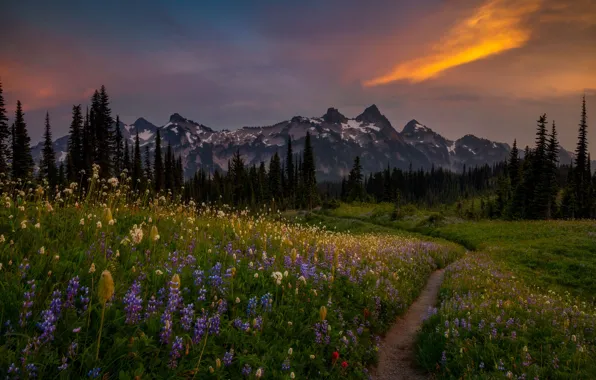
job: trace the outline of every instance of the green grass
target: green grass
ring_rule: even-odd
[[[495,260],[507,264],[511,270],[526,278],[533,285],[567,291],[574,295],[594,301],[596,293],[596,223],[588,221],[482,221],[440,226],[430,231],[431,235],[459,243],[470,249],[487,252]]]
[[[511,270],[523,277],[532,285],[559,291],[568,291],[573,295],[592,302],[596,302],[596,223],[592,221],[505,221],[497,220],[467,221],[451,215],[422,210],[409,206],[404,206],[402,217],[394,221],[390,219],[391,209],[389,204],[358,204],[354,205],[342,204],[338,209],[321,211],[327,218],[325,223],[329,226],[345,226],[351,224],[358,225],[354,220],[365,224],[358,228],[374,228],[369,225],[374,224],[385,231],[392,230],[407,231],[443,239],[460,244],[470,250],[486,252],[495,260],[504,264]]]

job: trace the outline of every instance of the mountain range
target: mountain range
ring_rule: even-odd
[[[146,144],[153,152],[156,133],[159,128],[163,147],[170,143],[175,154],[182,157],[186,177],[190,177],[201,167],[207,170],[227,170],[228,161],[238,149],[246,163],[258,165],[262,161],[268,162],[275,152],[285,159],[288,138],[291,137],[294,153],[303,151],[306,132],[310,132],[317,166],[317,177],[321,180],[336,180],[349,173],[355,156],[359,155],[365,172],[379,171],[389,166],[407,169],[411,165],[413,169],[440,167],[460,172],[464,166],[471,167],[500,162],[507,159],[511,147],[506,143],[492,141],[469,134],[454,141],[446,138],[416,120],[409,121],[399,133],[374,104],[354,118],[347,118],[335,108],[330,108],[321,117],[309,117],[297,116],[270,126],[244,127],[234,130],[214,130],[202,124],[183,117],[177,113],[172,114],[165,125],[157,126],[141,117],[131,124],[119,123],[123,136],[130,140],[132,147],[137,132],[143,152]],[[68,135],[53,141],[58,162],[66,158]],[[31,149],[35,162],[39,162],[43,144],[39,143]],[[572,154],[561,148],[560,163],[569,163],[572,159]]]

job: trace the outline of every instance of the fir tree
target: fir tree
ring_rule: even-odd
[[[72,111],[72,119],[69,132],[67,155],[67,176],[70,181],[76,182],[80,175],[80,171],[85,168],[83,150],[83,119],[80,105],[74,105]]]
[[[316,187],[315,162],[313,150],[311,144],[311,137],[309,132],[307,130],[303,155],[302,168],[303,186],[305,205],[308,209],[312,209],[316,204],[318,200],[317,188]]]
[[[10,154],[7,141],[11,134],[9,129],[4,100],[3,93],[2,83],[0,81],[0,173],[8,174],[8,161]]]
[[[85,171],[86,176],[90,175],[91,171],[91,168],[95,158],[94,154],[95,142],[94,144],[95,138],[94,139],[95,134],[91,121],[91,113],[87,107],[86,114],[84,119],[83,128],[83,134],[82,153],[83,159],[82,166]],[[73,156],[73,160],[75,159]]]
[[[148,185],[149,184],[153,181],[153,175],[151,165],[151,158],[150,154],[149,145],[145,145],[144,159],[144,163],[145,177]]]
[[[143,174],[142,166],[142,162],[140,150],[140,145],[139,136],[137,131],[135,139],[133,162],[132,174],[133,186],[136,190],[140,188],[140,184],[142,180]]]
[[[160,131],[157,129],[155,141],[154,163],[153,167],[154,173],[154,187],[156,192],[162,191],[164,184],[164,180],[163,163],[161,149],[161,142]]]
[[[118,114],[116,118],[114,141],[114,153],[113,162],[114,172],[115,176],[119,176],[123,168],[123,136],[120,127],[120,122]]]
[[[230,167],[229,174],[228,172],[233,188],[233,202],[235,206],[239,206],[241,204],[241,200],[245,194],[244,190],[244,186],[247,181],[246,180],[245,169],[244,162],[238,149],[234,155],[233,155]]]
[[[56,165],[55,157],[55,153],[53,147],[53,143],[50,124],[49,113],[46,113],[45,123],[44,142],[42,153],[42,156],[40,168],[40,172],[48,181],[51,188],[55,187],[58,181],[58,173]]]
[[[355,156],[353,167],[349,174],[348,182],[349,192],[349,200],[352,201],[356,200],[361,201],[363,200],[363,192],[364,190],[362,182],[363,178],[362,171],[362,166],[360,162],[360,156]]]
[[[291,136],[288,137],[288,142],[286,158],[286,163],[285,168],[287,177],[286,184],[287,188],[286,195],[290,199],[290,203],[293,197],[294,191],[294,169],[293,156],[292,143]]]
[[[271,159],[269,165],[268,179],[269,187],[269,193],[270,199],[277,203],[280,203],[282,190],[281,187],[281,164],[279,156],[276,152]]]
[[[31,153],[30,142],[30,138],[28,134],[23,112],[21,102],[17,100],[17,106],[15,115],[13,139],[13,160],[12,175],[13,179],[21,179],[25,180],[31,178],[31,176],[33,171],[34,163]]]
[[[558,172],[559,150],[559,145],[555,122],[553,119],[551,132],[548,138],[547,151],[546,178],[545,184],[548,192],[547,213],[546,217],[549,219],[555,216],[558,212],[556,201],[558,190]]]
[[[132,173],[132,164],[130,154],[129,140],[127,138],[124,143],[124,149],[123,166],[123,170],[127,170],[127,175],[130,177]]]
[[[508,164],[508,171],[511,189],[515,190],[520,181],[520,177],[521,173],[520,172],[521,166],[520,164],[519,153],[516,140],[514,140],[512,148],[510,152]]]
[[[588,196],[590,184],[591,173],[588,172],[588,163],[587,120],[585,94],[582,100],[582,109],[579,127],[577,148],[576,148],[575,171],[575,198],[578,209],[577,210],[576,217],[583,218],[589,216],[589,201]]]
[[[528,180],[532,181],[533,187],[532,192],[526,193],[531,197],[529,204],[528,217],[532,218],[541,219],[546,218],[548,214],[549,200],[551,190],[549,186],[549,166],[547,154],[547,143],[546,114],[542,114],[537,122],[536,145],[533,154],[532,168]]]
[[[165,189],[173,192],[174,178],[173,155],[171,145],[172,144],[168,143],[164,163],[165,185]]]

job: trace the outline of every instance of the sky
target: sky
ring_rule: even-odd
[[[533,143],[536,121],[543,112],[557,124],[562,145],[571,150],[575,148],[582,96],[586,95],[591,154],[596,155],[596,0],[290,0],[112,1],[17,1],[3,4],[0,19],[0,77],[8,110],[13,114],[17,98],[23,103],[32,141],[41,140],[44,115],[49,111],[55,138],[67,132],[73,103],[87,105],[92,91],[104,84],[111,97],[112,111],[128,124],[141,117],[162,126],[174,112],[216,129],[272,124],[296,116],[322,116],[328,107],[336,107],[347,117],[355,117],[374,102],[398,131],[412,118],[453,140],[469,133],[510,144],[515,137],[522,146]]]

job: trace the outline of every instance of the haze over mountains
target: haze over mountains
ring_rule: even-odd
[[[202,167],[206,170],[227,170],[228,161],[238,149],[248,165],[257,165],[262,161],[268,162],[276,151],[284,159],[286,153],[288,137],[292,138],[293,149],[295,153],[302,151],[307,130],[311,135],[317,166],[317,175],[320,180],[336,180],[348,174],[355,156],[359,154],[365,172],[379,171],[388,166],[406,169],[411,165],[413,169],[439,167],[461,172],[464,165],[468,167],[499,162],[507,159],[510,149],[509,143],[495,142],[469,134],[454,141],[447,139],[416,120],[409,121],[401,131],[397,131],[374,104],[354,118],[348,118],[335,108],[330,108],[321,117],[309,117],[297,116],[270,126],[244,127],[239,129],[217,131],[174,112],[165,125],[157,126],[141,117],[131,124],[119,124],[124,138],[128,138],[133,146],[135,137],[138,132],[141,147],[148,145],[153,152],[156,133],[160,129],[162,147],[170,143],[175,154],[182,156],[185,176],[189,177]],[[54,141],[57,161],[63,161],[66,157],[68,135]],[[41,155],[42,143],[32,148],[33,158],[38,162]],[[568,164],[572,159],[570,153],[561,149],[561,163]]]

